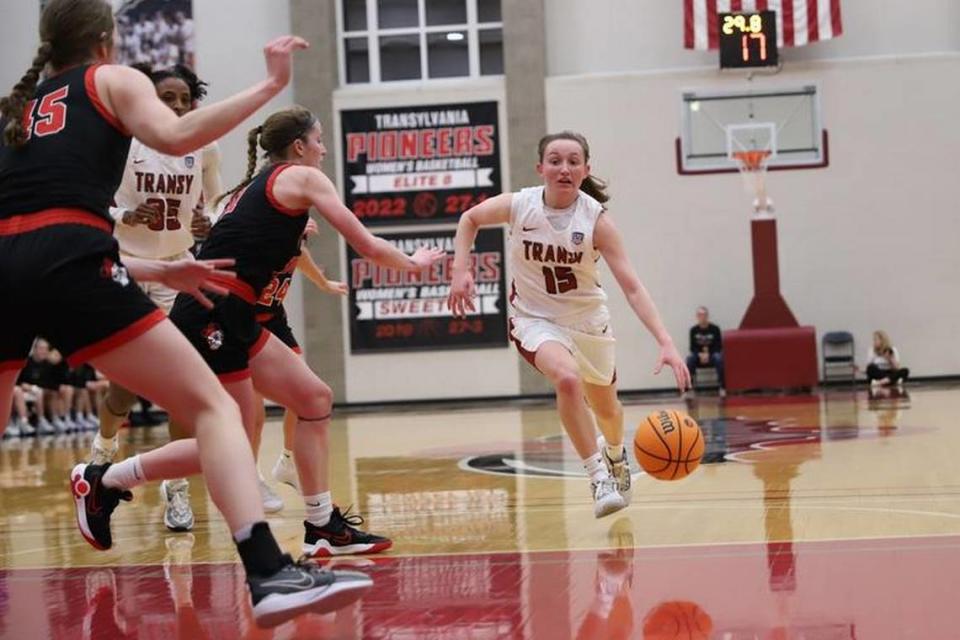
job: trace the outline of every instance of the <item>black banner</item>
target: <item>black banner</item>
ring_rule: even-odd
[[[344,202],[365,225],[455,222],[464,210],[501,191],[500,151],[497,102],[487,102],[341,111],[344,163]]]
[[[420,246],[438,246],[447,250],[449,254],[425,272],[401,272],[379,266],[360,256],[348,246],[348,271],[350,278],[350,337],[352,353],[375,352],[395,350],[486,347],[505,346],[507,339],[507,318],[506,314],[504,236],[502,228],[479,230],[471,260],[477,289],[476,312],[463,319],[453,318],[446,303],[452,276],[454,231],[387,234],[380,236],[408,254]]]

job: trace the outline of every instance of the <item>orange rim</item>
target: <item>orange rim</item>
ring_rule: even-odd
[[[746,150],[733,152],[733,157],[739,161],[743,169],[750,170],[759,170],[763,165],[765,160],[771,155],[771,151],[767,150]]]

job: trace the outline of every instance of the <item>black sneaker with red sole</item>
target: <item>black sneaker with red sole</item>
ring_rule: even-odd
[[[107,487],[102,484],[102,477],[111,464],[98,465],[82,463],[76,465],[71,472],[70,485],[75,501],[77,525],[83,537],[94,547],[100,550],[110,549],[112,545],[112,537],[110,529],[110,520],[112,513],[121,500],[130,501],[134,497],[129,490],[123,490]]]
[[[351,514],[349,508],[342,514],[338,507],[334,507],[329,522],[320,528],[304,520],[305,532],[303,552],[307,557],[327,557],[339,555],[379,553],[388,549],[393,545],[390,539],[365,532],[355,528],[364,522],[362,517],[357,514]]]

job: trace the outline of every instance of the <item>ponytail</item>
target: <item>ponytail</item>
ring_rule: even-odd
[[[607,202],[610,198],[606,191],[607,187],[607,182],[592,175],[588,175],[581,184],[580,190],[593,198],[602,204]]]
[[[245,188],[253,179],[257,163],[257,148],[260,136],[263,131],[263,126],[261,125],[250,130],[248,134],[248,164],[246,176],[238,185],[220,195],[216,200],[214,206],[218,205],[221,201]]]
[[[287,149],[296,139],[302,139],[317,122],[316,118],[309,110],[299,106],[293,106],[272,114],[259,126],[248,132],[248,167],[246,176],[240,184],[223,194],[216,200],[215,205],[225,198],[241,190],[252,181],[256,168],[258,146],[264,150],[268,159],[272,162],[282,162]]]
[[[48,41],[42,42],[30,67],[20,80],[13,88],[9,96],[0,99],[0,115],[7,120],[3,133],[3,140],[7,146],[18,148],[25,144],[28,133],[24,127],[24,113],[27,103],[34,98],[40,75],[53,56],[53,45]]]

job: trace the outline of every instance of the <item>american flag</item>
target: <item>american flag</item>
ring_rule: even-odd
[[[747,12],[771,10],[776,12],[778,47],[802,46],[809,43],[833,38],[842,34],[840,0],[684,0],[684,48],[703,50],[718,48],[718,13],[737,12]]]

